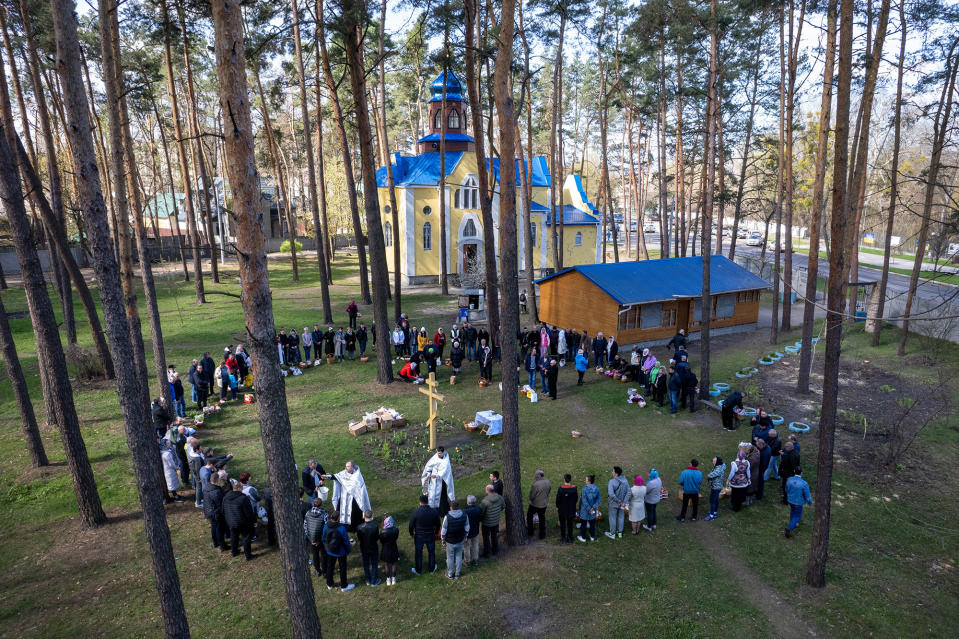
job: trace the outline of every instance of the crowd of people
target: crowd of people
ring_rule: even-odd
[[[174,364],[168,374],[176,415],[172,420],[159,398],[152,409],[169,502],[185,502],[178,489],[193,488],[194,502],[209,522],[212,548],[253,559],[252,544],[265,529],[269,546],[277,544],[270,488],[259,491],[246,471],[232,478],[225,468],[234,455],[220,455],[200,442],[197,429],[187,423],[184,387]],[[348,556],[358,547],[366,585],[397,584],[399,530],[392,515],[375,518],[360,467],[348,460],[342,471],[330,475],[314,458],[302,469],[301,502],[304,536],[316,571],[330,589],[353,590],[347,579]],[[695,412],[698,381],[690,366],[686,335],[682,330],[668,343],[669,357],[659,361],[649,348],[637,346],[622,354],[615,337],[541,325],[515,336],[530,387],[556,399],[559,367],[573,363],[580,386],[589,367],[611,371],[641,387],[661,407],[668,399],[672,413],[685,408]],[[493,471],[481,499],[469,494],[462,503],[455,497],[450,458],[440,446],[423,471],[423,492],[409,518],[408,530],[413,546],[413,575],[437,572],[436,541],[446,550],[446,577],[457,580],[465,569],[499,553],[499,529],[505,508],[504,487],[497,471]],[[700,493],[709,491],[707,522],[720,517],[720,497],[727,493],[733,513],[765,499],[765,483],[780,480],[780,502],[791,507],[785,537],[792,536],[802,517],[803,507],[812,503],[808,485],[802,478],[798,440],[791,434],[784,443],[761,407],[751,419],[751,441],[741,443],[728,466],[719,455],[704,472],[695,458],[676,476],[682,504],[678,522],[698,520]],[[633,476],[632,486],[620,466],[613,466],[604,497],[593,474],[585,475],[581,490],[566,473],[553,501],[563,543],[595,541],[604,506],[608,523],[605,537],[619,540],[627,529],[634,535],[658,529],[657,506],[669,494],[657,469]],[[415,383],[445,361],[459,375],[466,361],[476,361],[481,379],[489,380],[500,351],[486,328],[453,324],[448,333],[440,326],[431,337],[424,326],[417,330],[403,313],[389,337],[396,357],[405,360],[399,377]],[[365,354],[368,338],[377,334],[358,323],[356,304],[349,305],[350,326],[346,329],[281,330],[276,340],[281,363],[293,365],[326,355],[342,360]],[[242,345],[227,345],[219,365],[207,353],[192,362],[188,375],[192,400],[201,411],[218,388],[221,401],[235,400],[237,388],[247,383],[252,361]],[[535,471],[529,493],[526,525],[530,536],[545,540],[552,484],[543,470]],[[723,428],[734,431],[743,417],[743,392],[730,393],[722,409]]]

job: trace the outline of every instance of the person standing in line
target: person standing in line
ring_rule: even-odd
[[[220,484],[219,474],[211,476],[209,481],[204,484],[204,497],[203,502],[204,514],[210,525],[211,536],[214,550],[218,549],[222,552],[227,552],[230,548],[225,538],[226,528],[222,508],[224,492]]]
[[[547,380],[549,387],[549,395],[552,401],[557,398],[558,371],[559,369],[557,359],[551,359],[547,368]]]
[[[467,321],[464,331],[466,347],[466,355],[468,361],[473,361],[476,357],[477,330]]]
[[[565,543],[572,543],[577,510],[578,490],[576,486],[571,483],[571,474],[568,473],[564,475],[564,484],[558,489],[555,500],[561,531],[561,541]]]
[[[401,327],[397,326],[392,333],[392,341],[395,352],[395,357],[402,357],[405,353],[405,335]]]
[[[418,575],[423,574],[422,559],[423,548],[426,547],[428,553],[429,569],[430,574],[437,570],[435,555],[435,535],[440,529],[441,523],[439,515],[435,509],[430,507],[428,495],[420,495],[418,508],[414,510],[409,522],[409,535],[413,537],[415,550],[415,565],[412,569],[413,574]]]
[[[534,481],[530,487],[529,498],[529,504],[527,512],[527,533],[532,539],[533,533],[534,518],[538,519],[539,539],[545,539],[546,535],[546,509],[551,488],[551,484],[542,470],[537,470],[534,474]]]
[[[373,520],[373,510],[367,510],[363,513],[364,523],[359,526],[356,534],[360,547],[366,586],[375,586],[381,585],[382,581],[378,576],[379,560],[379,528]]]
[[[364,357],[367,346],[369,335],[365,324],[361,323],[355,334],[357,343],[358,343],[360,353],[360,357]],[[374,344],[375,342],[375,332],[374,334]]]
[[[464,543],[470,530],[469,520],[464,511],[460,510],[458,501],[454,499],[450,503],[450,510],[443,519],[441,527],[441,540],[446,550],[447,560],[447,566],[446,575],[448,579],[460,579],[463,562],[463,551]]]
[[[483,549],[481,557],[488,558],[492,553],[493,557],[498,554],[498,531],[501,514],[505,506],[505,501],[502,495],[496,492],[493,485],[489,483],[485,490],[486,494],[480,506],[480,514],[482,522]]]
[[[594,485],[595,475],[586,475],[584,488],[580,497],[579,511],[579,515],[581,522],[580,529],[580,533],[577,539],[581,542],[596,541],[596,529],[595,524],[598,513],[598,509],[601,502],[601,495],[599,489]]]
[[[348,328],[345,333],[343,338],[344,340],[344,347],[348,358],[351,362],[355,359],[356,343],[356,337],[352,328]]]
[[[304,327],[301,334],[301,338],[304,354],[304,361],[308,363],[312,363],[311,353],[312,343],[313,345],[312,334],[307,327]]]
[[[656,469],[651,469],[650,471],[645,498],[645,502],[647,517],[647,523],[641,526],[648,531],[652,531],[656,529],[657,525],[657,506],[662,498],[662,481]]]
[[[339,511],[334,511],[329,517],[328,521],[324,527],[323,536],[323,542],[326,555],[326,563],[324,567],[328,589],[332,591],[335,567],[339,568],[340,586],[341,592],[348,592],[354,588],[354,584],[347,584],[347,557],[351,550],[351,544],[346,528],[339,520]]]
[[[794,473],[796,468],[800,467],[800,455],[795,449],[793,442],[787,441],[785,445],[784,451],[781,457],[779,473],[782,479],[783,495],[782,504],[787,503],[785,487],[786,482]]]
[[[528,386],[535,391],[536,385],[536,377],[538,369],[538,364],[539,358],[535,347],[529,347],[526,355],[524,358],[524,368],[528,375]]]
[[[691,521],[695,522],[698,514],[698,506],[701,486],[703,479],[703,474],[698,468],[698,460],[692,459],[690,465],[681,474],[679,478],[679,482],[683,490],[682,507],[680,515],[676,518],[680,522],[684,522],[686,517],[688,504],[692,504]]]
[[[670,410],[671,414],[676,414],[678,410],[678,402],[679,396],[683,391],[683,382],[682,378],[676,370],[672,366],[668,370],[668,388],[670,403]]]
[[[738,512],[746,498],[747,491],[751,484],[750,466],[746,456],[747,448],[742,446],[737,453],[737,457],[730,465],[730,471],[727,482],[731,489],[731,507],[734,512]]]
[[[629,518],[632,528],[632,535],[638,534],[645,515],[645,498],[647,490],[642,477],[639,475],[634,476],[634,486],[630,489]]]
[[[785,538],[790,538],[794,531],[801,521],[804,505],[812,505],[812,499],[808,483],[802,477],[802,468],[797,466],[793,471],[794,474],[784,482],[786,487],[787,498],[790,508],[790,519],[784,531]]]
[[[494,491],[495,492],[502,496],[504,495],[504,486],[503,482],[500,478],[500,473],[496,470],[492,470],[489,476],[490,483],[493,487]]]
[[[230,492],[223,497],[222,507],[227,525],[230,531],[232,556],[238,556],[240,551],[240,537],[243,537],[243,550],[247,561],[253,560],[251,545],[256,517],[249,498],[242,492],[243,484],[235,481]]]
[[[323,500],[319,497],[312,499],[312,508],[304,515],[304,533],[311,546],[312,563],[317,575],[321,578],[325,576],[325,568],[327,561],[325,548],[323,544],[323,532],[329,518],[327,512],[323,507]]]
[[[466,499],[467,507],[464,512],[468,519],[469,523],[469,530],[464,545],[464,564],[471,566],[477,566],[480,555],[479,550],[479,543],[481,527],[481,510],[477,503],[476,496],[471,494]]]
[[[383,521],[383,526],[380,532],[381,551],[380,556],[384,563],[387,585],[395,585],[397,578],[398,548],[397,544],[399,532],[392,517],[386,516]]]
[[[714,457],[712,461],[714,466],[707,476],[710,489],[709,508],[709,512],[704,519],[706,521],[711,521],[715,519],[719,516],[718,512],[720,495],[724,481],[726,466],[721,457]]]
[[[618,466],[614,466],[611,479],[608,484],[609,531],[606,532],[606,536],[612,539],[622,539],[626,512],[629,506],[630,494],[628,483],[622,475],[622,469]]]

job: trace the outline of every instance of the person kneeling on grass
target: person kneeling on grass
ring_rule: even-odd
[[[793,470],[794,474],[786,480],[786,490],[787,498],[790,508],[790,517],[789,522],[784,531],[785,537],[789,538],[801,521],[804,505],[812,505],[812,499],[808,483],[802,477],[802,471],[801,467],[797,467]]]
[[[418,363],[414,361],[410,361],[405,364],[399,372],[399,376],[404,382],[411,383],[415,382],[418,377],[417,369],[418,367]]]

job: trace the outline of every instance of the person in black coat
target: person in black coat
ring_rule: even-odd
[[[203,488],[203,508],[204,514],[210,524],[211,535],[214,550],[218,548],[224,553],[230,549],[225,537],[227,529],[222,507],[224,492],[220,484],[219,474],[214,474]]]
[[[561,530],[561,541],[565,543],[572,543],[575,524],[575,518],[577,514],[578,490],[576,486],[571,483],[571,474],[564,474],[564,483],[558,490],[555,499],[555,503],[558,513]]]
[[[196,400],[198,409],[201,410],[205,407],[209,393],[210,383],[207,378],[205,366],[199,363],[193,373],[190,381],[193,386],[197,398]]]
[[[684,329],[680,329],[674,337],[666,344],[667,348],[672,348],[677,352],[680,346],[686,347],[687,343],[687,340]]]
[[[251,545],[256,518],[251,501],[242,491],[243,484],[237,481],[233,485],[232,490],[223,497],[222,508],[225,520],[230,531],[232,556],[237,556],[239,552],[240,536],[243,535],[243,549],[245,556],[248,561],[253,559]]]
[[[151,405],[151,415],[157,439],[164,437],[170,428],[171,420],[169,413],[162,403],[160,397],[154,399]]]
[[[559,369],[558,364],[556,359],[551,359],[546,370],[547,378],[549,389],[549,395],[552,400],[556,400],[557,394],[558,371]]]
[[[355,334],[357,343],[358,343],[361,357],[365,355],[368,339],[368,332],[364,324],[361,323]],[[375,326],[374,328],[373,337],[375,346]]]
[[[722,424],[724,429],[732,431],[736,429],[738,425],[736,416],[734,409],[743,409],[743,401],[746,397],[746,393],[738,391],[734,391],[724,400],[721,414],[722,416]]]
[[[592,349],[594,356],[594,367],[601,367],[605,366],[606,360],[606,341],[601,333],[598,333],[596,337],[592,341]]]
[[[324,478],[327,474],[321,464],[315,459],[311,459],[306,467],[301,473],[302,488],[311,501],[317,495],[317,487],[323,485]]]
[[[383,521],[383,526],[379,534],[379,538],[381,546],[380,556],[385,566],[385,573],[387,581],[387,585],[396,585],[396,579],[397,565],[399,556],[397,543],[399,532],[391,516],[386,516]]]
[[[437,569],[435,555],[435,547],[436,535],[441,527],[441,520],[437,511],[428,505],[428,498],[425,494],[419,497],[419,506],[413,512],[410,519],[408,528],[410,536],[413,537],[415,550],[415,567],[412,572],[418,575],[422,574],[422,555],[423,547],[426,546],[428,552],[429,570],[432,574]]]
[[[355,358],[356,344],[356,336],[352,329],[349,327],[344,335],[345,349],[346,350],[348,359],[352,360]]]
[[[323,337],[324,349],[324,354],[328,357],[335,356],[335,334],[332,327],[329,327]]]
[[[203,367],[203,371],[206,377],[209,393],[209,389],[213,387],[216,365],[214,361],[208,352],[204,352],[203,358],[201,359],[200,363]]]
[[[690,413],[694,413],[696,409],[695,407],[696,391],[698,384],[698,380],[696,376],[692,371],[687,369],[686,373],[683,376],[683,381],[684,405],[687,401],[688,403]]]
[[[465,354],[461,346],[459,341],[453,341],[450,353],[450,361],[454,374],[459,374],[461,370]]]
[[[357,528],[356,537],[360,547],[365,578],[366,586],[376,586],[381,584],[382,580],[378,577],[379,559],[379,528],[373,520],[373,513],[370,509],[363,513],[364,523]]]
[[[479,350],[478,358],[480,371],[480,377],[490,381],[492,377],[493,356],[491,348],[483,340]]]

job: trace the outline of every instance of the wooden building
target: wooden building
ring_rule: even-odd
[[[702,257],[681,257],[676,258],[574,266],[537,281],[540,301],[539,316],[543,322],[560,327],[587,331],[591,337],[600,332],[607,336],[614,335],[620,344],[666,342],[682,328],[694,339],[700,328],[702,285]],[[710,261],[710,276],[712,304],[711,334],[718,334],[750,330],[757,326],[760,292],[769,287],[768,283],[723,256],[713,255]]]

